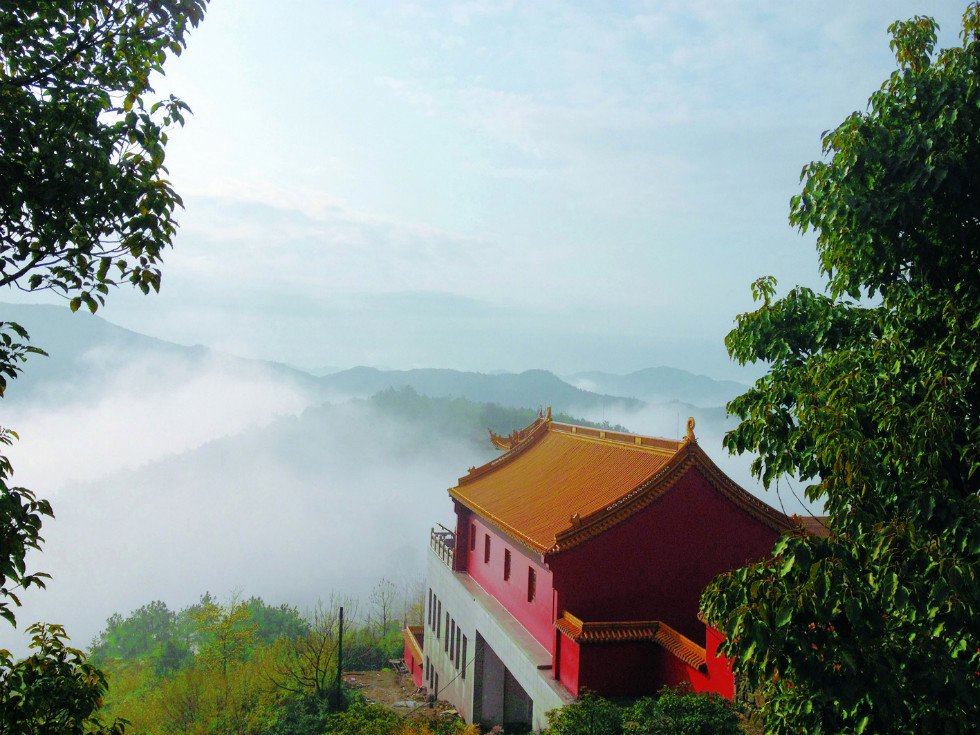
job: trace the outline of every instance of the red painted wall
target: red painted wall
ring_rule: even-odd
[[[553,652],[555,632],[553,610],[552,575],[550,571],[529,557],[527,553],[476,517],[469,514],[458,513],[457,534],[458,546],[462,545],[464,534],[468,543],[470,522],[476,526],[476,537],[475,550],[469,551],[465,571],[491,595],[497,599],[547,650]],[[528,567],[534,568],[536,575],[536,594],[532,603],[527,600]],[[511,573],[508,581],[504,581],[504,568],[505,548],[511,551]],[[491,551],[489,564],[484,562],[484,540],[488,533],[491,539]]]
[[[579,687],[594,691],[604,696],[639,696],[655,694],[663,685],[655,662],[665,651],[655,644],[647,642],[614,644],[587,644],[581,648]]]
[[[664,686],[675,687],[683,683],[689,683],[695,692],[716,692],[731,700],[734,694],[734,678],[725,657],[714,657],[722,636],[709,628],[707,644],[707,673],[694,669],[655,643],[645,642],[610,644],[588,644],[581,646],[564,635],[560,635],[559,648],[559,680],[573,695],[578,696],[580,689],[586,688],[604,696],[652,696]]]
[[[558,649],[557,661],[558,665],[558,678],[561,684],[575,696],[578,696],[580,669],[580,657],[581,653],[579,644],[562,634],[558,632],[556,642]]]
[[[697,642],[704,639],[704,625],[696,618],[703,588],[718,574],[768,555],[779,534],[744,513],[713,488],[695,468],[690,471],[664,496],[633,517],[585,543],[549,558],[549,565],[553,574],[559,612],[565,610],[585,621],[661,620]]]
[[[404,659],[408,668],[412,675],[416,687],[423,687],[424,673],[424,666],[422,661],[415,660],[412,650],[407,640],[404,647]]]
[[[734,700],[735,690],[734,677],[730,663],[724,655],[718,654],[718,648],[724,639],[721,633],[707,625],[706,632],[706,661],[712,688],[711,691],[715,691],[730,700]]]

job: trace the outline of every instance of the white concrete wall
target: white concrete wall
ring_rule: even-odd
[[[474,711],[474,660],[476,653],[477,631],[533,701],[532,727],[536,730],[547,726],[546,712],[573,701],[571,694],[559,683],[552,679],[551,668],[552,657],[506,609],[465,573],[454,573],[430,548],[427,564],[427,585],[442,603],[443,623],[445,629],[445,612],[449,613],[468,640],[465,679],[450,660],[442,639],[437,640],[431,630],[426,630],[424,652],[439,674],[440,686],[439,698],[452,702],[467,723],[472,723]]]

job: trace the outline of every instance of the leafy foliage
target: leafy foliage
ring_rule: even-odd
[[[91,651],[93,661],[99,662],[111,657],[129,661],[144,657],[159,655],[166,644],[171,642],[176,622],[176,614],[170,610],[163,601],[155,601],[141,607],[124,620],[118,613],[108,619],[106,627],[93,644]]]
[[[188,735],[233,732],[245,732],[284,735],[323,731],[329,717],[359,699],[345,688],[342,706],[336,706],[330,696],[335,692],[338,609],[345,606],[344,654],[345,670],[379,669],[387,665],[397,639],[399,655],[403,644],[398,624],[390,617],[388,636],[382,636],[380,618],[360,619],[357,601],[334,596],[303,617],[292,606],[267,604],[256,596],[243,601],[236,596],[224,604],[206,592],[199,601],[175,613],[159,600],[142,606],[125,617],[114,613],[92,645],[93,660],[105,668],[113,685],[104,710],[111,716],[127,719],[134,730],[151,735],[178,732]],[[425,728],[413,727],[399,718],[398,732],[428,732]],[[394,596],[386,602],[391,611],[406,604]],[[383,581],[379,587],[395,590]]]
[[[262,735],[304,735],[315,732],[326,732],[330,717],[337,713],[332,706],[332,696],[325,690],[320,692],[313,692],[285,702],[279,711],[275,722],[264,731]],[[358,691],[344,687],[344,705],[340,708],[345,711],[356,703],[364,701]]]
[[[705,613],[728,635],[726,650],[738,673],[763,690],[768,733],[968,732],[980,717],[980,584],[980,451],[980,329],[980,21],[980,4],[972,3],[963,15],[962,46],[935,53],[936,24],[921,16],[890,27],[899,67],[870,100],[867,112],[856,112],[823,138],[826,159],[803,168],[803,192],[792,200],[790,222],[804,231],[814,228],[827,294],[798,287],[777,301],[773,279],[760,279],[753,288],[761,309],[741,315],[726,344],[739,362],[768,361],[769,373],[728,406],[742,421],[725,439],[731,452],[758,452],[753,469],[767,485],[794,476],[805,483],[808,500],[826,503],[830,538],[786,537],[777,542],[772,559],[719,578],[705,593]]]
[[[43,579],[49,575],[42,573],[28,573],[26,569],[26,557],[29,549],[39,550],[42,539],[40,535],[42,516],[53,517],[50,504],[42,499],[37,499],[31,491],[21,487],[10,487],[7,482],[12,474],[12,468],[6,456],[0,455],[0,617],[15,625],[15,615],[10,605],[20,606],[19,599],[14,591],[17,587],[26,588],[31,586],[44,587]],[[13,432],[0,428],[0,445],[10,445],[16,436]]]
[[[742,731],[737,714],[732,703],[715,693],[699,694],[688,688],[672,689],[666,688],[659,693],[657,699],[643,698],[623,711],[624,731],[627,735],[741,735]]]
[[[699,694],[687,687],[674,690],[665,687],[656,698],[645,697],[624,708],[591,692],[583,692],[576,702],[547,713],[549,724],[543,735],[739,735],[742,731],[732,703],[716,694]]]
[[[4,2],[0,44],[0,175],[5,185],[0,204],[0,286],[15,285],[27,290],[50,289],[71,297],[72,310],[84,304],[94,312],[111,286],[127,281],[145,292],[159,288],[161,254],[177,230],[172,214],[182,201],[165,178],[164,155],[168,126],[182,122],[186,105],[175,97],[149,104],[151,75],[161,72],[168,53],[181,54],[188,29],[202,20],[207,0],[111,0],[103,2]]]
[[[545,735],[620,735],[623,730],[623,713],[615,704],[589,691],[583,691],[575,702],[547,713],[548,726],[545,730]]]
[[[7,385],[7,381],[16,378],[21,370],[21,363],[25,362],[30,354],[47,355],[44,351],[37,347],[30,345],[28,332],[16,322],[0,322],[0,398],[4,395]]]
[[[22,0],[0,4],[0,284],[29,291],[49,289],[66,297],[73,312],[84,304],[94,313],[111,287],[126,281],[146,293],[159,288],[162,252],[177,231],[173,213],[182,202],[165,177],[164,153],[169,125],[182,124],[187,105],[175,97],[150,103],[150,76],[161,71],[168,54],[181,53],[188,29],[201,21],[208,0],[82,0],[57,3]],[[106,689],[106,679],[80,652],[63,644],[67,637],[61,627],[32,626],[34,654],[16,663],[0,650],[0,726],[4,733],[76,733],[103,730],[95,715]],[[15,625],[16,587],[43,586],[43,574],[26,571],[27,550],[40,548],[42,516],[52,517],[50,505],[25,489],[7,485],[13,469],[5,456],[0,455],[0,616]],[[14,322],[0,322],[0,397],[30,353],[44,353],[30,344],[27,332]],[[12,433],[0,429],[0,443],[9,444]]]
[[[404,719],[392,710],[381,705],[361,702],[355,702],[344,711],[335,714],[328,719],[325,732],[337,735],[398,735],[404,727]]]
[[[249,612],[251,621],[255,626],[255,637],[267,644],[279,639],[295,639],[310,633],[310,625],[301,615],[295,606],[284,604],[277,606],[268,605],[259,597],[254,596],[245,601],[244,606]]]
[[[66,645],[67,636],[62,626],[34,624],[27,631],[32,634],[32,654],[23,660],[13,661],[8,651],[0,650],[0,731],[6,735],[69,735],[87,733],[122,734],[124,723],[119,721],[107,726],[96,716],[108,687],[104,673],[87,661],[83,653]]]

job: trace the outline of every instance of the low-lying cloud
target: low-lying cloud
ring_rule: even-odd
[[[79,647],[87,646],[113,612],[125,613],[158,598],[176,610],[194,601],[206,590],[223,598],[235,591],[305,608],[335,593],[364,598],[383,576],[402,586],[422,575],[429,527],[437,522],[450,523],[453,510],[445,492],[469,466],[486,460],[475,447],[450,441],[422,442],[412,425],[383,416],[363,402],[311,405],[311,397],[276,375],[236,371],[218,363],[196,372],[177,360],[170,364],[136,362],[119,367],[100,393],[45,413],[25,403],[14,417],[22,437],[13,457],[19,482],[52,501],[57,518],[44,524],[44,553],[31,555],[29,568],[53,574],[46,591],[27,590],[18,618],[21,628],[34,621],[63,623]],[[26,641],[7,629],[0,646],[24,654]]]

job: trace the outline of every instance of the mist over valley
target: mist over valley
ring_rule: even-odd
[[[317,376],[280,364],[243,359],[204,348],[180,346],[116,327],[97,316],[46,306],[4,306],[4,318],[20,322],[50,357],[31,356],[22,377],[9,383],[2,425],[15,429],[21,438],[9,450],[17,483],[52,501],[56,518],[44,524],[44,554],[34,554],[28,563],[53,575],[46,590],[28,590],[19,619],[64,623],[78,646],[87,646],[113,612],[125,613],[158,598],[176,609],[196,601],[205,590],[223,598],[235,591],[308,609],[335,593],[364,599],[382,577],[409,586],[423,574],[429,529],[436,523],[452,524],[453,513],[446,492],[468,468],[496,457],[486,430],[504,434],[529,424],[541,409],[550,405],[557,420],[594,422],[654,436],[680,437],[689,415],[696,418],[699,442],[734,479],[775,506],[779,502],[750,479],[746,460],[728,457],[719,443],[730,422],[722,404],[745,387],[663,367],[623,376],[595,372],[561,378],[545,370],[490,374],[434,369],[398,371],[360,367]],[[7,631],[0,646],[23,651],[16,633]]]

